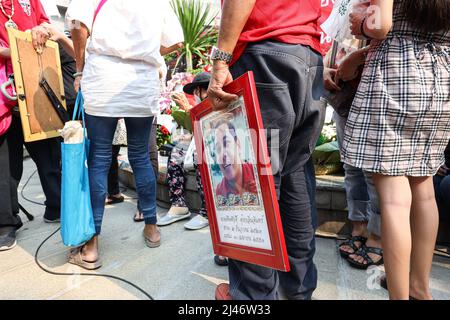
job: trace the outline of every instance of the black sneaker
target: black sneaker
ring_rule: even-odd
[[[17,244],[16,235],[16,228],[14,227],[3,227],[1,228],[0,229],[0,252],[10,250],[14,248]]]

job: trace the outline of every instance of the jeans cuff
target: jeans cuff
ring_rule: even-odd
[[[144,212],[143,211],[144,216],[144,220],[146,225],[149,224],[156,224],[156,223],[158,220],[156,216],[156,210],[155,212],[151,214],[147,214]]]
[[[147,217],[144,216],[144,220],[146,225],[155,225],[157,223],[157,219],[156,214],[155,216]]]

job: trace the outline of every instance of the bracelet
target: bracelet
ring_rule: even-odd
[[[367,17],[366,17],[362,20],[360,28],[361,33],[363,36],[364,37],[367,39],[371,39],[371,37],[366,34],[364,30],[364,27]]]
[[[75,78],[84,76],[83,75],[83,72],[77,72],[73,74],[74,79]]]

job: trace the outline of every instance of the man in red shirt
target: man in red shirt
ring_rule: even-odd
[[[323,63],[321,53],[319,21],[322,13],[320,0],[223,0],[222,18],[218,43],[211,53],[213,64],[212,78],[208,92],[208,96],[216,110],[224,108],[238,97],[224,92],[222,88],[233,79],[249,71],[253,71],[255,79],[264,125],[268,132],[278,131],[278,136],[268,135],[267,139],[278,197],[291,269],[289,273],[278,272],[274,270],[230,259],[229,270],[230,285],[220,284],[216,290],[216,299],[257,300],[277,299],[279,282],[288,299],[310,299],[317,284],[317,271],[313,261],[315,250],[315,234],[317,215],[315,205],[315,183],[314,168],[311,157],[324,121],[325,105],[320,99],[323,93]]]
[[[60,216],[61,170],[61,162],[60,139],[56,138],[29,143],[25,143],[20,118],[16,107],[13,111],[12,123],[6,134],[9,156],[9,167],[11,178],[11,188],[13,203],[4,210],[0,210],[0,251],[10,249],[16,244],[16,230],[21,227],[22,223],[18,215],[19,209],[17,199],[17,188],[23,174],[23,146],[25,145],[31,157],[36,164],[44,193],[46,197],[44,218],[45,222],[59,222]],[[48,39],[56,40],[70,54],[74,56],[72,42],[66,36],[51,25],[39,0],[0,0],[0,38],[5,43],[9,43],[6,27],[12,27],[22,31],[31,30],[34,48],[42,49]],[[0,58],[11,59],[9,47],[0,47]],[[8,170],[8,168],[0,168],[0,170]]]

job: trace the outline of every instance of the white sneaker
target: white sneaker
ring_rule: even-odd
[[[164,226],[169,225],[175,222],[185,219],[189,218],[191,215],[190,211],[186,214],[182,215],[177,215],[169,214],[169,213],[162,217],[158,219],[157,224],[159,226]]]
[[[187,223],[183,226],[187,229],[192,230],[198,230],[203,228],[209,226],[209,221],[201,215],[197,215]]]

